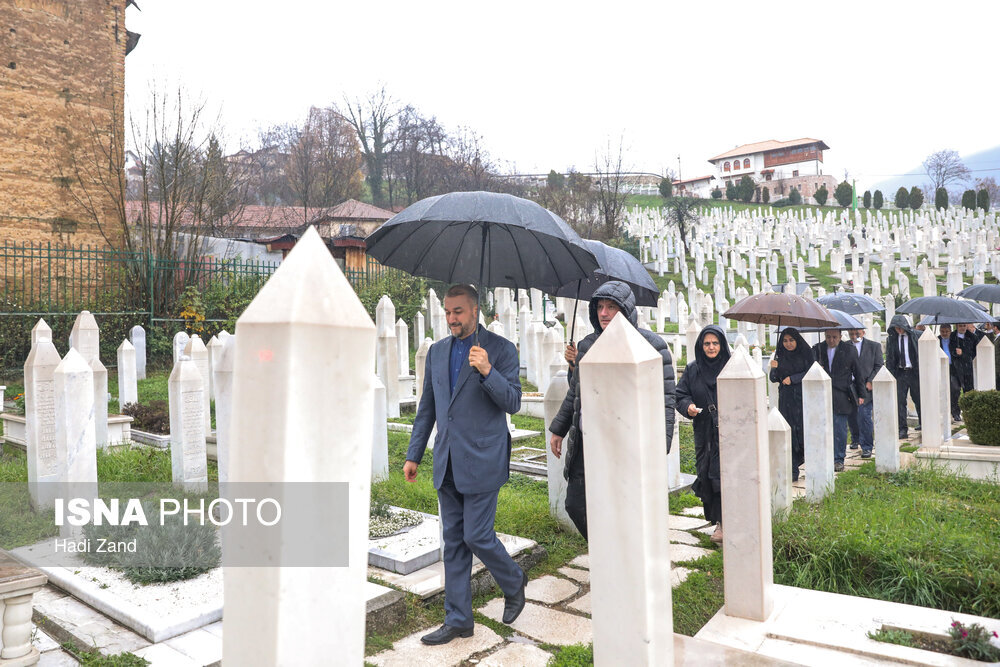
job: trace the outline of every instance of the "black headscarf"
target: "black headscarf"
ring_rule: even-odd
[[[695,347],[695,358],[698,364],[699,376],[712,391],[716,391],[716,379],[730,358],[730,351],[726,336],[721,327],[713,324],[705,327],[698,336]],[[709,333],[715,334],[720,343],[720,351],[716,357],[710,359],[705,353],[703,347],[704,336]]]
[[[778,362],[780,371],[787,375],[791,375],[807,371],[815,360],[811,346],[804,339],[797,329],[787,326],[778,333],[778,343],[776,349],[775,358]],[[796,340],[796,348],[792,351],[786,350],[782,342],[785,335],[791,335]]]

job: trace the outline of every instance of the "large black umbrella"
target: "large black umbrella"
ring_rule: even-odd
[[[1000,284],[976,284],[964,289],[957,294],[959,296],[978,301],[982,301],[992,303],[1000,303]]]
[[[597,287],[611,280],[616,280],[628,284],[634,294],[636,306],[656,306],[660,292],[649,273],[637,258],[625,251],[594,240],[584,240],[586,247],[593,252],[600,266],[588,278],[565,285],[555,292],[555,296],[589,301]],[[577,303],[575,303],[571,329],[570,344],[574,341]]]
[[[578,235],[558,216],[532,201],[506,194],[476,191],[449,193],[420,200],[394,216],[366,238],[367,253],[386,266],[398,268],[411,274],[451,283],[475,284],[484,287],[537,288],[552,293],[565,284],[586,278],[598,267],[597,260]]]
[[[838,292],[831,294],[827,294],[816,299],[816,301],[832,311],[834,309],[850,314],[860,314],[877,312],[885,310],[884,306],[871,296],[844,292]]]
[[[993,319],[980,305],[973,302],[945,296],[925,296],[912,299],[897,308],[895,312],[900,313],[927,315],[935,316],[935,323],[975,323],[989,321]]]

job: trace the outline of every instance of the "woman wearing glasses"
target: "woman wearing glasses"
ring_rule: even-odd
[[[713,542],[722,544],[722,525],[717,396],[717,377],[730,358],[730,351],[723,330],[715,325],[710,325],[701,330],[695,346],[695,359],[688,361],[681,379],[676,388],[677,411],[693,420],[697,478],[691,489],[703,502],[705,519],[716,524],[716,529],[711,538]]]

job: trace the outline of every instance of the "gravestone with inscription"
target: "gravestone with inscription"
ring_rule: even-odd
[[[26,446],[29,489],[32,505],[36,510],[53,506],[55,490],[54,483],[59,481],[62,471],[60,464],[65,458],[65,452],[59,453],[55,436],[55,426],[56,422],[54,372],[61,360],[56,348],[50,339],[40,336],[33,345],[24,366],[24,389],[26,428]]]
[[[204,403],[203,416],[205,423],[205,432],[206,436],[211,433],[211,419],[209,389],[210,385],[210,371],[208,359],[208,351],[199,334],[193,334],[189,339],[184,351],[184,355],[189,357],[201,375],[203,384],[203,399]]]
[[[174,483],[182,486],[185,491],[199,492],[207,489],[207,467],[204,386],[204,381],[201,373],[193,361],[185,355],[175,365],[168,382],[172,477]]]

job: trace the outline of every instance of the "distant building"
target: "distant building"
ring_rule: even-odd
[[[812,196],[822,185],[826,185],[831,197],[837,184],[836,178],[823,174],[823,151],[830,149],[823,141],[810,138],[802,138],[788,141],[769,140],[739,146],[707,160],[716,168],[715,177],[723,190],[728,182],[737,183],[744,175],[748,175],[757,183],[759,188],[768,187],[772,200],[789,195],[792,188],[798,189],[804,201],[811,200]]]
[[[719,185],[719,179],[712,174],[690,179],[676,180],[672,182],[674,195],[685,197],[710,198],[711,190]]]

